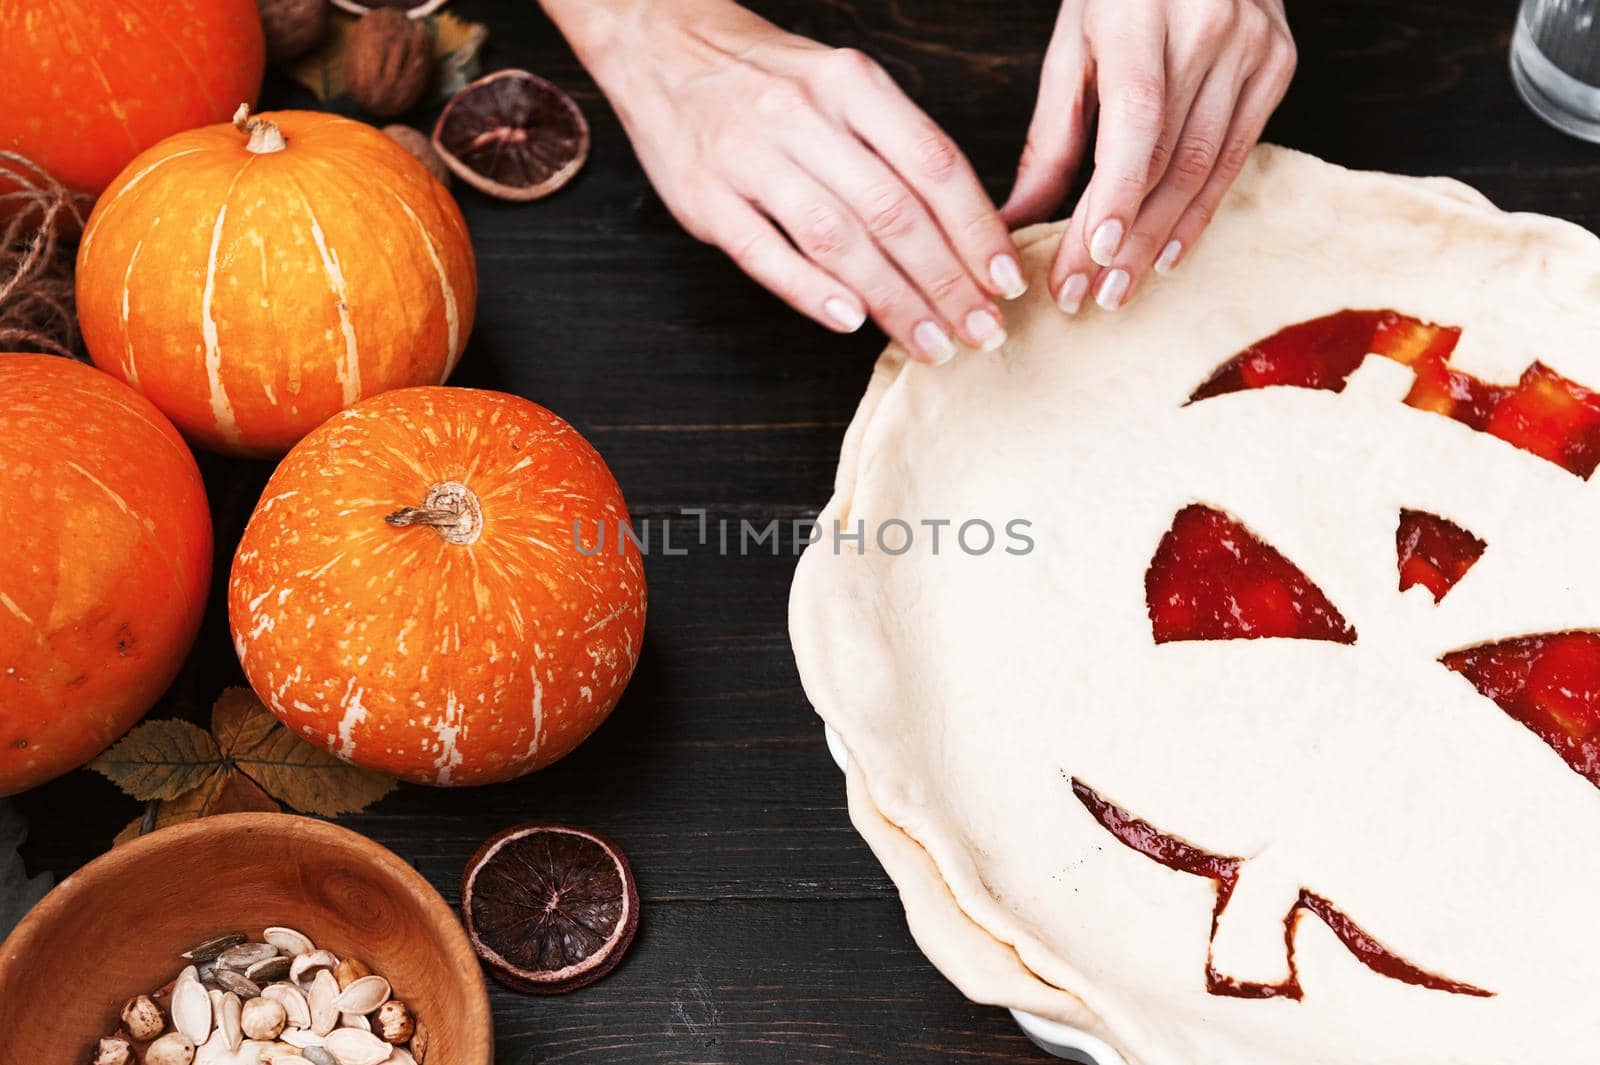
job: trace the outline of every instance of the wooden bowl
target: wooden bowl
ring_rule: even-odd
[[[390,851],[359,835],[326,822],[285,814],[224,814],[163,829],[105,854],[63,881],[24,919],[0,947],[0,1065],[87,1061],[97,1040],[115,1029],[123,1001],[167,984],[184,965],[177,955],[211,935],[236,930],[254,936],[273,924],[294,927],[339,956],[354,955],[388,980],[431,1032],[427,1061],[433,1065],[491,1065],[493,1054],[492,1020],[480,964],[452,909],[420,875]]]

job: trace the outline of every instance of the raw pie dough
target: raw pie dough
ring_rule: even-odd
[[[1403,405],[1412,371],[1370,355],[1339,392],[1277,386],[1185,403],[1223,362],[1284,326],[1350,308],[1384,308],[1463,329],[1450,365],[1490,382],[1513,383],[1535,359],[1574,381],[1600,388],[1600,241],[1554,218],[1503,213],[1458,183],[1352,172],[1282,148],[1260,147],[1188,261],[1117,313],[1059,314],[1043,284],[1063,227],[1035,227],[1018,235],[1033,288],[1008,314],[1012,338],[1002,349],[931,369],[886,350],[845,439],[834,495],[820,521],[867,528],[866,551],[826,536],[801,558],[791,596],[791,635],[807,695],[849,748],[851,816],[901,890],[917,942],[966,995],[1082,1026],[1115,1044],[1134,1065],[1580,1062],[1600,1047],[1600,789],[1439,659],[1454,650],[1532,634],[1600,628],[1600,490],[1556,465],[1451,419]],[[1305,572],[1357,632],[1355,644],[1283,638],[1154,643],[1143,580],[1176,512],[1195,502],[1227,512]],[[1289,975],[1285,919],[1302,887],[1318,893],[1408,964],[1493,993],[1482,998],[1409,984],[1367,968],[1322,921],[1302,912],[1291,945],[1303,998],[1252,1000],[1208,992],[1206,962],[1234,980],[1275,982]],[[1444,599],[1396,585],[1396,519],[1403,507],[1443,516],[1487,542],[1482,557]],[[1211,941],[1218,882],[1168,868],[1115,839],[1072,793],[1074,777],[1138,818],[1205,851],[1247,859]],[[922,519],[1030,520],[1031,554],[964,554],[946,532],[934,556]],[[906,554],[876,548],[871,531],[895,517],[924,531]]]

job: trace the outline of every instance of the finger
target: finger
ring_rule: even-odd
[[[800,253],[855,292],[878,324],[918,360],[940,365],[955,355],[955,346],[947,323],[885,255],[850,208],[804,171],[782,161],[785,173],[775,178],[768,166],[750,176],[759,193],[745,192],[787,233]]]
[[[1220,148],[1217,161],[1207,180],[1175,225],[1170,239],[1178,248],[1169,258],[1167,266],[1169,270],[1182,261],[1210,221],[1222,199],[1238,175],[1276,106],[1285,94],[1295,67],[1293,47],[1284,37],[1270,57],[1246,82],[1241,90],[1236,110]]]
[[[804,315],[837,332],[848,333],[858,330],[867,316],[861,300],[846,285],[797,252],[769,220],[747,202],[730,191],[711,205],[719,222],[711,241],[724,250],[747,275]]]
[[[999,213],[1012,228],[1045,220],[1061,206],[1082,161],[1093,104],[1086,52],[1079,13],[1069,4],[1062,5],[1041,72],[1039,92],[1012,191]]]
[[[1097,53],[1099,114],[1093,173],[1079,209],[1086,211],[1084,236],[1090,257],[1100,265],[1110,265],[1150,185],[1152,160],[1166,120],[1165,28],[1154,13],[1155,5],[1128,5],[1120,10],[1119,22],[1101,34],[1104,43]]]
[[[1058,307],[1066,314],[1076,314],[1087,296],[1094,276],[1098,268],[1089,257],[1085,243],[1086,213],[1080,200],[1079,208],[1068,222],[1049,276],[1049,287]]]
[[[995,350],[1006,340],[996,304],[975,282],[924,204],[887,164],[853,136],[833,125],[822,115],[808,111],[808,117],[800,117],[787,137],[793,162],[849,206],[888,257],[947,322],[953,323],[965,343],[981,350]]]
[[[966,159],[953,141],[912,102],[878,65],[855,50],[843,49],[834,52],[841,73],[822,88],[831,109],[900,176],[926,205],[975,281],[991,294],[1014,300],[1026,290],[1019,257],[1007,227]]]
[[[1146,199],[1110,267],[1099,271],[1092,289],[1096,301],[1103,309],[1114,310],[1125,304],[1152,269],[1163,274],[1176,263],[1183,245],[1171,238],[1177,222],[1207,182],[1214,169],[1240,90],[1238,67],[1217,67],[1207,76],[1175,144],[1164,175]]]

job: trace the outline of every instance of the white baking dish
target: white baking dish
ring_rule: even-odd
[[[1012,1008],[1011,1013],[1024,1034],[1035,1044],[1053,1056],[1084,1065],[1127,1065],[1120,1054],[1099,1038],[1070,1026]],[[825,727],[825,736],[830,755],[842,771],[848,767],[848,754],[840,738],[831,727]]]

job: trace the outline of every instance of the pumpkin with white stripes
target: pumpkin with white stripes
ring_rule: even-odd
[[[212,530],[205,490],[193,456],[171,424],[146,400],[106,374],[76,361],[49,355],[0,354],[0,592],[0,797],[32,787],[90,760],[144,714],[172,682],[191,648],[206,604],[212,557]]]
[[[250,117],[242,107],[234,121],[171,136],[135,158],[101,197],[87,225],[78,256],[77,301],[83,337],[95,364],[139,389],[197,445],[239,455],[278,455],[335,412],[382,390],[443,382],[461,355],[476,312],[476,268],[465,222],[449,193],[425,167],[382,133],[362,123],[324,113],[286,111]]]
[[[624,498],[604,460],[573,426],[534,402],[512,395],[478,389],[422,387],[373,396],[329,419],[293,448],[271,476],[241,538],[228,583],[229,616],[236,650],[251,687],[292,732],[354,764],[419,783],[453,786],[502,782],[549,765],[578,746],[615,708],[638,660],[645,620],[646,589],[640,540],[634,538]]]

